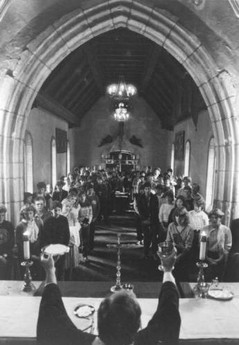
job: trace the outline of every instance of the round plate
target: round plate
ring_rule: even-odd
[[[69,247],[61,244],[52,244],[50,245],[46,247],[45,246],[44,253],[45,253],[49,255],[57,256],[58,255],[64,255],[64,254],[69,252]]]
[[[87,318],[93,315],[95,311],[95,308],[91,305],[83,304],[79,304],[74,310],[74,315],[78,317],[79,318]]]
[[[225,289],[214,289],[210,290],[209,288],[208,292],[208,296],[211,298],[218,300],[227,301],[232,299],[233,297],[233,293]]]

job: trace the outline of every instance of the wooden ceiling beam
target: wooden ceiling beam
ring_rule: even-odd
[[[65,97],[66,93],[68,93],[77,82],[78,84],[78,80],[83,80],[89,73],[89,72],[84,63],[77,65],[71,72],[66,75],[64,72],[61,72],[64,76],[65,77],[63,82],[62,83],[62,87],[58,89],[55,93],[56,97],[60,99]]]
[[[147,92],[153,92],[155,95],[155,93],[160,94],[163,99],[164,99],[166,104],[171,104],[172,102],[172,98],[170,94],[169,96],[165,89],[165,84],[160,80],[158,81],[154,78],[152,83],[150,85]]]
[[[92,83],[90,83],[84,88],[84,92],[78,93],[77,92],[73,98],[72,96],[71,103],[69,105],[70,109],[74,109],[75,105],[75,104],[80,103],[83,105],[84,101],[85,103],[86,98],[88,98],[88,94],[93,95],[98,88]],[[92,89],[94,89],[94,92],[92,92]]]
[[[150,105],[153,110],[159,118],[161,122],[163,128],[165,128],[171,130],[173,126],[172,123],[171,119],[171,115],[169,111],[165,110],[162,108],[160,108],[158,103],[153,99],[147,99],[146,97],[146,100]]]
[[[161,49],[157,46],[156,46],[153,48],[153,52],[151,51],[148,52],[148,58],[146,62],[145,71],[145,73],[142,79],[141,86],[141,90],[143,93],[146,88],[147,88],[152,77],[156,66],[161,55],[162,49]]]
[[[170,108],[169,103],[166,102],[163,96],[163,93],[161,91],[151,90],[152,91],[148,91],[150,92],[146,94],[146,97],[151,98],[151,100],[152,100],[162,107],[165,111],[169,111]]]
[[[93,77],[91,76],[89,71],[87,71],[85,75],[81,77],[70,86],[72,87],[67,88],[65,91],[65,95],[60,98],[59,100],[59,102],[61,98],[63,101],[63,103],[67,102],[67,100],[73,98],[76,92],[78,95],[82,92],[83,94],[86,82],[89,83],[93,80]]]
[[[61,92],[61,89],[64,89],[67,79],[68,81],[68,76],[73,74],[73,72],[79,64],[79,60],[80,62],[83,54],[78,50],[69,55],[69,56],[61,62],[51,74],[48,78],[46,82],[46,86],[43,85],[43,91],[47,93],[52,94],[54,93],[54,96]]]
[[[95,47],[91,44],[90,43],[85,46],[84,46],[83,50],[86,56],[89,67],[95,80],[95,82],[99,90],[102,95],[104,94],[104,89],[105,83],[104,85],[104,80],[103,76],[101,72],[101,68],[98,60]]]
[[[80,117],[81,120],[85,115],[92,107],[97,101],[99,99],[100,95],[95,93],[94,92],[94,96],[91,96],[91,97],[87,103],[85,102],[83,106],[80,104],[76,104],[74,108],[74,113],[78,114],[77,115],[81,114]]]

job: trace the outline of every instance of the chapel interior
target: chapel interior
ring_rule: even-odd
[[[239,43],[239,0],[233,0],[30,0],[0,0],[0,204],[4,204],[7,210],[6,219],[16,227],[20,220],[20,211],[24,203],[24,193],[36,193],[39,181],[54,188],[58,180],[77,169],[113,171],[118,169],[121,173],[146,172],[160,168],[163,174],[170,167],[175,178],[189,176],[193,182],[200,186],[200,192],[205,201],[205,210],[208,214],[215,207],[223,211],[222,223],[228,227],[239,218]],[[96,222],[94,253],[89,256],[89,262],[67,270],[65,280],[86,283],[81,287],[77,285],[82,297],[87,296],[87,289],[94,291],[95,282],[114,284],[117,274],[119,232],[124,245],[121,249],[121,279],[131,285],[135,282],[154,283],[163,278],[158,269],[158,262],[142,260],[143,246],[137,246],[136,230],[132,197],[126,200],[118,194],[117,203],[112,207],[108,223]],[[117,85],[121,83],[134,86],[138,92],[121,105],[108,91],[111,84]],[[236,257],[228,281],[238,282],[239,252],[239,242],[234,242],[233,246]],[[18,267],[13,265],[9,280],[24,281]],[[121,106],[127,113],[127,119],[117,119],[116,110]],[[190,275],[190,281],[197,282],[198,266]],[[233,241],[237,240],[239,228],[233,226]],[[151,298],[155,293],[148,292],[141,287],[142,295]],[[179,287],[181,294],[185,293],[185,286]],[[67,284],[62,287],[67,297]]]

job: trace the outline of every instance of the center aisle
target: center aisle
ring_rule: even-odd
[[[125,215],[114,215],[110,217],[110,225],[106,225],[102,222],[100,222],[96,225],[95,238],[95,247],[91,254],[87,263],[82,263],[77,267],[73,269],[72,280],[79,281],[115,281],[116,277],[117,252],[117,248],[111,248],[106,244],[117,244],[117,232],[121,232],[121,243],[126,244],[126,248],[121,248],[121,283],[138,281],[147,282],[154,282],[161,281],[162,273],[157,269],[158,263],[151,257],[147,260],[143,259],[143,245],[137,245],[137,241],[134,220],[134,216],[131,212]]]

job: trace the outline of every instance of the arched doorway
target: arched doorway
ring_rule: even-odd
[[[13,198],[11,185],[13,181],[12,175],[7,173],[22,165],[21,148],[24,138],[24,132],[30,109],[34,101],[36,95],[44,81],[55,67],[74,49],[99,34],[118,27],[126,27],[145,36],[164,48],[182,64],[194,80],[199,89],[207,105],[213,129],[217,149],[217,160],[220,167],[215,197],[218,204],[230,213],[237,214],[239,210],[238,201],[238,177],[234,178],[234,171],[238,171],[235,160],[238,149],[237,141],[239,137],[238,128],[235,122],[235,108],[230,99],[230,89],[225,86],[230,83],[227,78],[225,83],[223,74],[219,74],[217,66],[215,62],[200,42],[179,24],[175,18],[165,11],[161,12],[158,8],[153,9],[146,3],[142,4],[126,0],[123,4],[104,2],[85,11],[79,9],[68,15],[62,17],[39,35],[35,40],[29,43],[29,49],[19,54],[18,63],[10,75],[8,70],[0,81],[5,90],[5,98],[0,101],[3,116],[6,120],[3,127],[2,152],[3,173],[2,178],[4,185],[1,197],[8,204]],[[11,205],[13,214],[17,214],[23,197],[20,192],[14,194],[15,203]],[[19,173],[13,182],[19,187],[23,181],[23,171],[19,169]],[[8,157],[12,157],[12,161],[9,163]],[[230,137],[230,142],[225,141]],[[227,178],[224,177],[227,170]],[[224,204],[224,200],[230,201]],[[232,199],[234,208],[232,211]],[[34,49],[34,54],[30,48]],[[15,189],[20,191],[20,187]],[[13,114],[10,118],[9,114]]]

